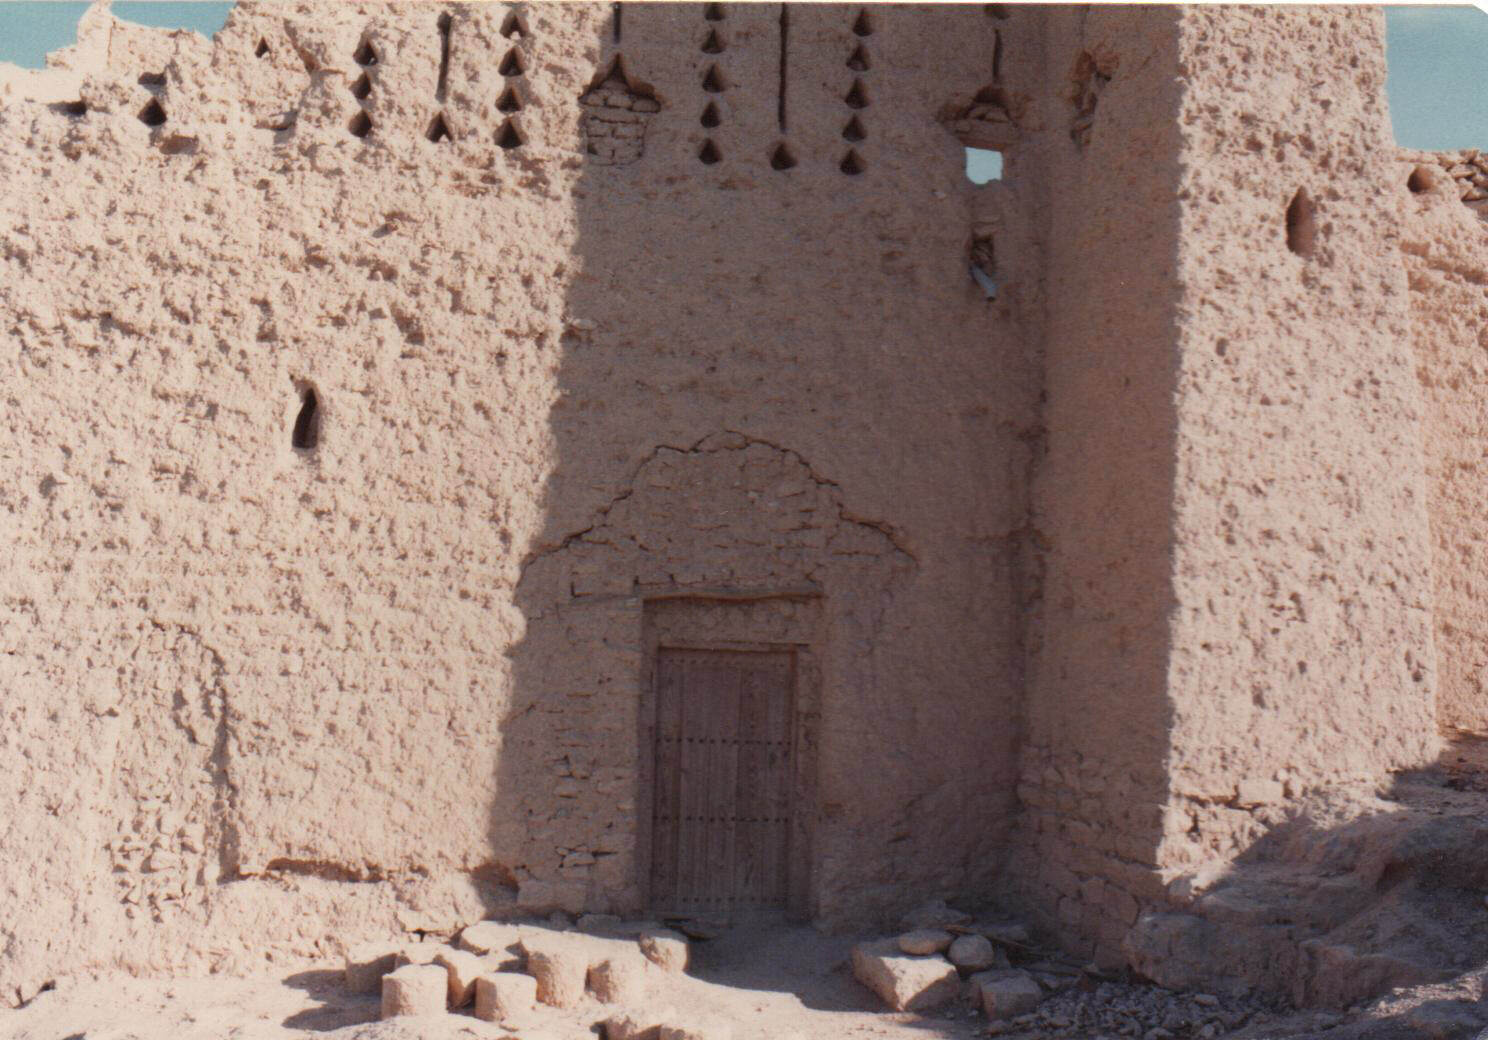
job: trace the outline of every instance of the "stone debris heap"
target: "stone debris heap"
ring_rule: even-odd
[[[729,1040],[731,1032],[726,1022],[681,1020],[674,1009],[646,1007],[657,975],[684,973],[688,959],[688,938],[655,922],[627,922],[605,915],[585,915],[573,931],[566,920],[538,924],[483,921],[462,929],[452,944],[434,941],[373,943],[357,947],[345,954],[345,987],[350,993],[381,994],[381,1018],[442,1015],[467,1009],[480,1019],[518,1030],[540,1024],[544,1008],[573,1009],[590,997],[615,1011],[598,1024],[606,1040],[660,1037],[664,1040]]]
[[[853,975],[894,1011],[929,1011],[959,1000],[983,1013],[990,1021],[987,1034],[1015,1039],[1061,1035],[1131,1037],[1146,1040],[1210,1040],[1230,1033],[1267,1009],[1253,1000],[1180,993],[1150,984],[1127,984],[1103,979],[1091,969],[1060,962],[1033,947],[1026,927],[1016,923],[979,921],[936,900],[907,915],[900,924],[905,930],[894,937],[860,943],[852,952]]]

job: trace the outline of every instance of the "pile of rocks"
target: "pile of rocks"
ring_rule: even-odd
[[[573,1009],[589,998],[618,1010],[599,1024],[605,1040],[633,1040],[643,1036],[671,1040],[729,1040],[726,1023],[675,1022],[675,1011],[665,1008],[641,1012],[651,994],[654,973],[683,973],[688,961],[688,938],[655,922],[625,923],[616,918],[593,915],[580,919],[577,931],[562,923],[536,924],[485,921],[463,928],[453,944],[426,942],[372,944],[355,948],[346,954],[345,985],[352,993],[381,993],[381,1017],[440,1015],[469,1008],[477,1018],[517,1029],[533,1025],[544,1008]]]
[[[1232,1033],[1265,1011],[1261,1005],[1250,999],[1221,998],[1204,993],[1180,993],[1152,985],[1103,982],[1090,987],[1072,986],[1047,998],[1033,1011],[991,1024],[989,1035],[1015,1040],[1022,1034],[1029,1038],[1059,1035],[1157,1040],[1209,1040]]]
[[[1031,971],[1013,968],[1007,950],[1027,948],[1028,934],[1022,925],[1006,922],[973,922],[969,916],[936,901],[908,915],[902,923],[907,930],[897,937],[861,943],[852,952],[853,975],[895,1010],[926,1010],[963,997],[976,1004],[993,1020],[1007,1020],[1033,1011],[1044,997],[1045,987]]]
[[[1467,207],[1473,210],[1480,216],[1488,218],[1488,154],[1474,148],[1459,151],[1439,152],[1406,151],[1401,153],[1404,160],[1418,164],[1412,178],[1412,188],[1417,191],[1430,188],[1434,179],[1421,171],[1431,171],[1433,164],[1443,170],[1455,183],[1455,193]]]

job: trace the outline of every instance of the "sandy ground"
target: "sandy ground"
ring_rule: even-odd
[[[18,1010],[0,1011],[0,1040],[279,1040],[314,1036],[330,1040],[431,1040],[517,1037],[523,1040],[588,1040],[602,1034],[598,1024],[618,1010],[590,999],[570,1012],[540,1007],[527,1022],[503,1027],[479,1021],[468,1010],[435,1017],[378,1021],[379,998],[344,993],[340,965],[326,965],[281,976],[188,978],[156,980],[121,977],[65,982]],[[675,1009],[664,1017],[674,1023],[727,1022],[735,1040],[817,1040],[821,1038],[882,1038],[886,1040],[962,1040],[989,1035],[989,1022],[959,1002],[925,1014],[887,1012],[850,974],[848,951],[862,936],[829,936],[805,927],[763,925],[735,929],[712,941],[695,943],[687,976],[659,976],[648,1009]],[[1317,1011],[1255,1015],[1240,1029],[1213,1040],[1475,1040],[1488,1023],[1488,1004],[1483,1003],[1485,968],[1466,973],[1454,983],[1399,991],[1345,1014]],[[1117,1036],[1072,1029],[1019,1030],[1002,1024],[991,1029],[1004,1040],[1118,1040]],[[1167,992],[1150,987],[1153,996],[1171,997]]]

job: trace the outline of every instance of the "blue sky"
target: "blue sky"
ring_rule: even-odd
[[[1394,6],[1386,8],[1389,69],[1388,91],[1397,140],[1402,146],[1425,149],[1480,148],[1488,151],[1488,14],[1469,6]],[[76,22],[88,5],[81,2],[34,2],[30,0],[0,0],[0,60],[41,68],[46,52],[73,41]],[[113,6],[116,16],[145,25],[191,28],[209,35],[222,25],[232,4],[220,2],[144,2],[140,0],[116,0]],[[968,167],[975,180],[990,171],[993,157],[972,157]]]

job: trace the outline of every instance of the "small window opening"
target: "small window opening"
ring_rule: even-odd
[[[855,79],[853,85],[844,99],[845,103],[851,108],[857,110],[865,109],[869,104],[866,88],[861,80]]]
[[[993,238],[989,237],[974,239],[971,247],[969,271],[971,278],[982,290],[988,300],[996,299],[997,293],[996,268]]]
[[[713,141],[709,139],[704,142],[699,154],[699,159],[705,165],[712,165],[718,163],[721,159],[721,153]]]
[[[301,392],[301,407],[294,423],[292,434],[292,445],[295,449],[307,451],[317,448],[320,432],[320,420],[316,391],[311,387],[305,387]]]
[[[73,101],[59,103],[53,106],[54,109],[70,117],[81,117],[87,113],[88,107],[85,101],[80,99]]]
[[[786,144],[781,143],[772,151],[770,162],[772,169],[779,171],[789,170],[797,165],[797,161]]]
[[[842,161],[839,168],[845,174],[853,176],[860,175],[866,171],[866,164],[854,149],[850,149]]]
[[[865,129],[858,117],[853,116],[844,128],[842,132],[842,137],[853,144],[865,140],[867,135]]]
[[[856,72],[865,72],[871,68],[871,63],[865,46],[859,45],[846,62],[847,68]]]
[[[527,28],[516,11],[510,11],[505,18],[500,30],[502,36],[509,39],[521,39],[527,35]]]
[[[452,134],[444,117],[443,113],[436,113],[426,132],[426,138],[433,144],[452,139]]]
[[[372,66],[378,64],[379,56],[368,40],[363,40],[353,55],[354,61],[358,64],[364,66]]]
[[[706,3],[704,11],[704,19],[710,21],[720,21],[724,20],[726,16],[723,3]]]
[[[504,113],[512,113],[521,111],[523,106],[520,96],[514,85],[507,85],[497,102],[497,110]]]
[[[1316,243],[1316,230],[1314,205],[1305,188],[1300,188],[1289,203],[1285,216],[1287,246],[1292,253],[1305,257],[1313,255]]]
[[[721,119],[715,103],[709,102],[701,114],[700,123],[704,128],[714,128],[720,125]]]
[[[1421,194],[1431,191],[1435,186],[1437,181],[1436,172],[1430,167],[1422,165],[1417,165],[1408,178],[1407,185],[1410,191],[1415,194]]]
[[[508,77],[523,76],[526,70],[525,61],[520,50],[516,47],[511,47],[503,58],[498,69],[501,76]]]
[[[709,67],[702,84],[704,90],[711,93],[719,93],[726,89],[723,78],[716,65]]]
[[[150,127],[159,127],[167,121],[167,116],[163,107],[157,99],[152,98],[139,112],[138,117],[142,123]]]
[[[163,71],[153,73],[149,72],[141,73],[137,81],[142,86],[149,88],[160,88],[166,86],[166,75]]]
[[[366,100],[370,95],[372,90],[372,86],[369,74],[364,72],[353,85],[351,88],[351,92],[354,97],[359,100]]]
[[[350,121],[348,128],[350,133],[357,138],[366,138],[373,129],[373,124],[367,112],[363,111],[356,114]]]
[[[1002,179],[1004,164],[1002,153],[996,150],[967,147],[965,151],[966,162],[965,171],[968,180],[977,185],[983,185],[991,181],[998,181]]]
[[[269,46],[264,38],[260,38],[255,48],[254,54],[256,58],[261,59],[269,56],[271,52]]]
[[[874,30],[868,10],[860,10],[852,28],[852,32],[859,37],[866,37],[872,35]]]
[[[712,54],[721,54],[725,49],[725,45],[721,38],[716,30],[711,30],[701,48],[703,53]]]
[[[501,148],[508,150],[521,147],[525,142],[525,138],[516,122],[508,117],[496,133],[496,141]]]

